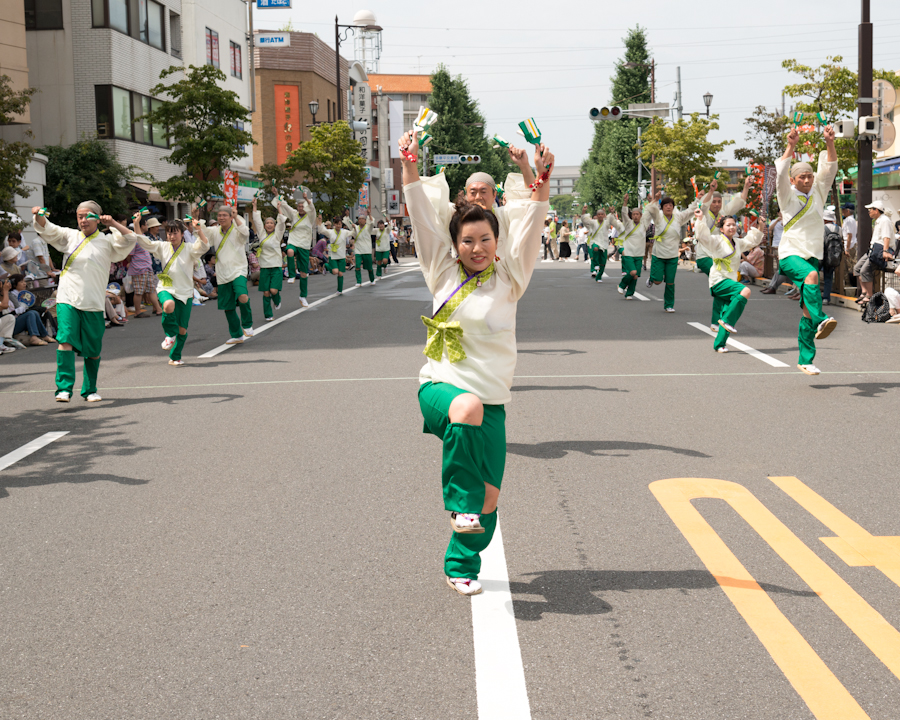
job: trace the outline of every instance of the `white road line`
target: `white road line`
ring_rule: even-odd
[[[650,301],[651,299],[637,292],[633,292],[633,297],[637,298],[638,300],[645,301]]]
[[[0,458],[0,472],[19,461],[56,440],[69,433],[67,431],[60,431],[47,433],[19,448],[1,457]]]
[[[475,659],[478,719],[483,720],[531,720],[531,715],[512,601],[500,523],[499,519],[489,547],[481,554],[482,564],[479,580],[482,584],[484,592],[471,598]]]
[[[744,352],[773,367],[791,367],[785,363],[742,343],[729,338],[726,344]],[[695,322],[688,322],[689,325],[713,337],[718,334],[712,331],[709,327]]]
[[[263,325],[253,329],[254,337],[316,306],[339,296],[336,292],[310,303],[308,307],[302,307]],[[223,344],[199,356],[198,359],[206,359],[211,358],[237,345]],[[393,273],[387,277],[383,277],[380,282],[383,283],[401,275],[419,269],[418,266],[412,268]],[[355,285],[344,290],[344,295],[357,289],[359,286]],[[245,342],[249,341],[245,337]]]

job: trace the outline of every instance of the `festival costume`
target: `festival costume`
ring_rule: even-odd
[[[254,228],[260,243],[256,250],[256,254],[260,267],[260,276],[258,289],[264,293],[269,290],[270,296],[263,295],[264,317],[273,318],[273,304],[277,306],[281,304],[280,292],[283,286],[283,265],[281,247],[281,240],[283,236],[287,217],[281,213],[277,214],[275,230],[270,234],[266,233],[260,211],[253,211],[253,218]]]
[[[449,188],[443,175],[408,184],[403,188],[418,244],[418,256],[428,288],[434,297],[434,319],[422,318],[428,329],[427,364],[421,369],[419,398],[424,420],[424,431],[434,434],[443,441],[442,473],[445,508],[456,513],[481,513],[485,496],[484,481],[500,488],[505,464],[505,404],[511,401],[510,389],[516,364],[515,326],[517,302],[527,288],[537,260],[543,222],[550,203],[528,201],[520,218],[511,221],[505,246],[498,253],[500,259],[466,283],[467,275],[451,255]],[[481,515],[482,534],[454,533],[444,558],[447,577],[477,578],[481,563],[479,553],[487,547],[496,528],[496,512]],[[466,393],[475,394],[484,405],[484,419],[481,426],[449,422],[449,406],[455,396]]]
[[[806,284],[806,278],[810,272],[818,271],[824,252],[824,206],[838,168],[837,162],[829,162],[824,151],[819,158],[818,168],[809,195],[802,194],[790,182],[791,159],[780,158],[775,162],[777,177],[777,196],[782,215],[784,230],[779,246],[779,272],[787,277],[801,292],[801,305],[811,317],[801,316],[798,330],[799,366],[811,365],[816,355],[815,338],[818,327],[829,318],[822,310],[822,299],[819,286]]]
[[[655,284],[665,282],[664,299],[664,309],[673,309],[675,296],[674,284],[677,268],[678,258],[681,241],[681,229],[693,216],[693,212],[697,204],[696,199],[686,210],[682,211],[673,210],[672,219],[667,219],[663,213],[659,204],[655,202],[649,204],[647,211],[653,221],[658,232],[654,239],[652,254],[650,274],[650,281]]]
[[[162,326],[167,337],[176,339],[169,352],[170,359],[174,361],[181,360],[183,348],[186,342],[188,326],[193,302],[193,273],[195,262],[209,250],[209,245],[198,236],[193,243],[181,242],[176,249],[169,241],[162,241],[138,235],[137,243],[160,261],[164,270],[157,276],[157,295],[162,305],[168,300],[172,300],[176,306],[171,314],[163,311]]]
[[[241,303],[238,299],[242,295],[247,296],[247,264],[246,248],[249,238],[249,227],[245,224],[238,225],[234,219],[224,234],[220,226],[208,226],[205,231],[211,248],[215,251],[217,259],[216,270],[218,296],[217,307],[225,312],[231,337],[236,339],[244,336],[244,330],[252,330],[253,322],[249,301]],[[238,316],[237,307],[240,309],[240,320]]]
[[[588,231],[588,244],[591,255],[591,273],[596,272],[596,281],[600,282],[608,260],[609,230],[610,226],[615,227],[620,233],[625,226],[611,214],[607,214],[602,224],[588,214],[583,214],[580,221]]]
[[[760,244],[765,236],[755,227],[743,238],[734,237],[734,245],[722,234],[712,234],[706,223],[702,221],[695,227],[695,237],[712,262],[709,278],[710,293],[713,298],[713,323],[720,326],[714,344],[714,349],[724,348],[730,333],[724,325],[734,328],[746,305],[747,299],[742,295],[743,285],[737,281],[738,267],[743,253],[747,252]]]
[[[724,202],[719,214],[713,215],[708,205],[701,208],[704,214],[703,219],[712,236],[716,236],[720,233],[717,223],[719,218],[733,216],[745,207],[746,203],[741,195],[736,195],[729,198],[727,202]],[[698,242],[695,247],[695,259],[697,268],[709,277],[713,262],[704,246]],[[718,323],[718,318],[715,313],[715,302],[711,322],[712,326]]]
[[[362,285],[362,272],[363,266],[368,273],[370,283],[374,283],[375,277],[373,263],[371,234],[373,227],[371,217],[367,216],[365,224],[360,226],[351,222],[348,216],[343,221],[354,243],[355,271],[357,285]]]
[[[282,209],[292,224],[288,239],[287,250],[293,250],[296,258],[288,254],[287,260],[288,272],[288,277],[293,278],[297,272],[301,273],[300,282],[300,297],[307,298],[308,288],[308,278],[310,253],[315,237],[314,227],[316,215],[316,211],[313,202],[303,200],[303,206],[305,214],[301,219],[299,212],[285,202],[282,203]]]
[[[329,253],[329,259],[326,266],[329,271],[338,270],[337,281],[337,292],[342,294],[344,282],[344,278],[343,274],[346,270],[346,248],[347,242],[351,235],[350,231],[343,229],[337,231],[328,229],[323,225],[318,226],[318,232],[327,238],[327,246]]]
[[[84,373],[81,395],[86,398],[97,391],[97,382],[105,323],[105,303],[110,264],[124,260],[131,252],[137,239],[133,232],[123,235],[114,229],[109,233],[103,233],[98,229],[88,237],[78,230],[58,226],[45,219],[45,224],[42,228],[34,217],[33,229],[47,243],[63,253],[62,269],[58,281],[56,313],[58,326],[56,337],[58,343],[71,345],[74,350],[57,349],[57,367],[56,380],[57,392],[73,393],[75,377],[75,353],[84,357]]]
[[[639,223],[635,224],[628,207],[623,206],[622,211],[624,220],[623,229],[618,239],[622,245],[622,270],[623,276],[618,287],[623,291],[624,297],[633,297],[638,279],[641,273],[646,240],[646,231],[651,219],[645,208]],[[636,276],[631,276],[631,270],[636,272]]]
[[[377,266],[376,273],[376,277],[381,277],[385,272],[390,259],[390,229],[386,227],[380,230],[376,230],[375,261]]]

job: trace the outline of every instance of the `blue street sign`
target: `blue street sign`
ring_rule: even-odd
[[[291,9],[291,0],[257,0],[257,8],[262,9],[266,8],[273,9]]]

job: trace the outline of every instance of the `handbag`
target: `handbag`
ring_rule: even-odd
[[[883,255],[884,251],[884,247],[882,243],[872,243],[869,254],[869,261],[876,267],[881,270],[886,270],[887,263]]]

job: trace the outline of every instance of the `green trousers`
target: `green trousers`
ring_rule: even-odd
[[[815,335],[820,323],[827,319],[822,309],[822,298],[819,284],[813,285],[806,282],[806,277],[812,272],[818,272],[820,264],[819,260],[815,258],[802,258],[798,256],[790,256],[779,260],[779,272],[788,277],[793,284],[800,289],[801,295],[800,304],[809,313],[810,317],[801,317],[798,331],[799,359],[798,364],[803,365],[812,364],[816,354]],[[822,280],[821,273],[819,279],[820,284]]]
[[[636,288],[637,280],[641,274],[643,257],[639,256],[630,256],[622,255],[622,266],[623,276],[618,286],[623,289],[625,297],[629,297],[633,296]],[[630,271],[635,271],[636,275],[632,276]]]
[[[443,441],[442,465],[442,482],[445,510],[462,513],[481,513],[485,498],[485,482],[500,488],[505,468],[506,452],[505,407],[501,405],[484,405],[484,415],[481,427],[449,421],[449,408],[454,398],[467,392],[450,384],[425,382],[419,389],[419,401],[424,421],[423,432],[434,434]],[[453,533],[445,555],[445,573],[450,577],[477,578],[481,565],[480,553],[489,545],[496,526],[497,515],[496,511],[481,515],[481,523],[485,530],[484,534],[467,534]]]
[[[375,251],[375,257],[377,268],[376,273],[377,277],[381,277],[386,270],[387,265],[390,260],[390,251]]]
[[[698,269],[708,277],[714,262],[712,258],[708,257],[696,258],[696,265]],[[723,306],[721,301],[714,294],[713,307],[711,318],[711,325],[716,325],[721,316]]]
[[[58,328],[56,338],[59,344],[70,344],[74,350],[57,350],[57,365],[56,380],[57,392],[64,391],[73,394],[75,378],[75,353],[84,356],[82,397],[97,392],[97,382],[103,338],[105,331],[105,320],[103,312],[83,311],[63,302],[56,305]]]
[[[299,284],[300,282],[300,297],[307,297],[310,250],[300,248],[289,243],[286,249],[294,251],[295,257],[288,254],[287,259],[288,277],[293,278],[298,273],[300,273]]]
[[[742,295],[743,285],[736,281],[726,278],[709,289],[713,299],[713,324],[718,324],[720,319],[731,327],[735,327],[742,314],[748,300]],[[718,349],[725,346],[730,333],[720,324],[713,348]]]
[[[250,329],[253,325],[252,315],[247,288],[247,277],[239,276],[229,283],[219,283],[217,287],[218,292],[217,307],[225,312],[231,338],[243,337],[242,329]],[[241,295],[248,296],[248,301],[241,303],[238,299]],[[238,319],[238,313],[236,308],[240,308],[240,319]]]
[[[283,275],[282,268],[260,268],[259,290],[264,293],[267,291],[271,294],[268,296],[264,295],[263,299],[264,315],[267,319],[273,317],[273,303],[278,306],[281,303],[280,292],[283,286]]]
[[[712,267],[714,263],[713,259],[709,257],[702,257],[696,259],[696,264],[699,270],[705,274],[708,278]]]
[[[597,271],[596,280],[599,282],[602,278],[608,259],[608,250],[597,247],[598,254],[597,265]]]
[[[370,282],[373,282],[375,278],[373,267],[373,258],[371,253],[364,254],[362,253],[357,253],[356,256],[355,272],[357,284],[362,284],[362,272],[363,266],[367,270]]]
[[[652,256],[650,274],[651,281],[655,284],[659,284],[665,281],[664,300],[664,308],[674,308],[674,303],[675,295],[674,284],[678,261],[678,257],[662,259],[656,256]]]
[[[338,270],[341,274],[346,271],[346,258],[335,258],[328,260],[326,267],[329,271]],[[337,277],[337,290],[340,294],[343,291],[344,279],[343,275],[339,274]]]
[[[162,326],[167,337],[176,337],[176,341],[169,352],[169,357],[173,360],[180,360],[187,337],[187,331],[192,309],[192,301],[184,302],[176,298],[171,293],[163,291],[158,294],[160,302],[163,306],[169,300],[174,301],[175,307],[172,313],[163,312],[162,319]]]

